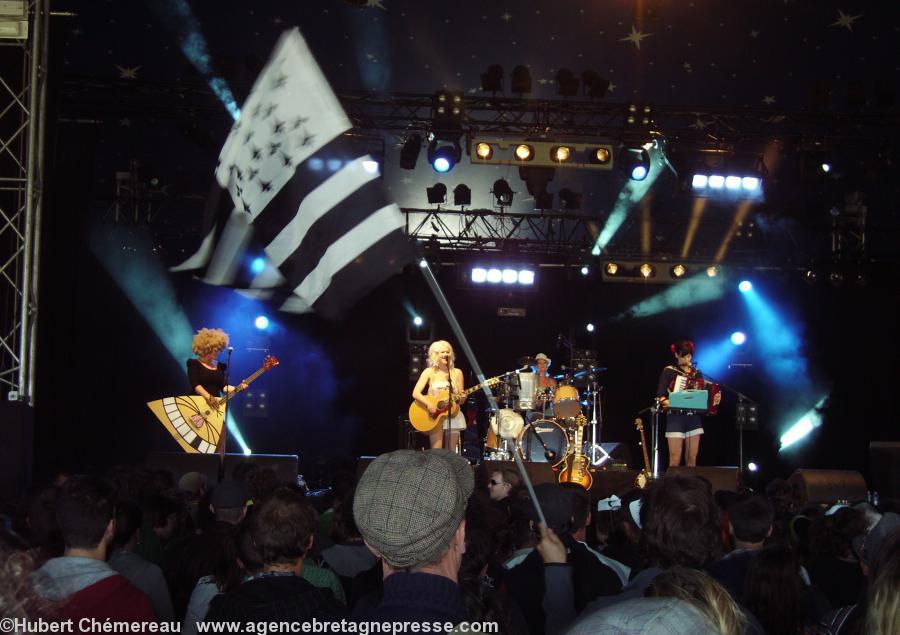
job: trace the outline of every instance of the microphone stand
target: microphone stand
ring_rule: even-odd
[[[448,414],[445,420],[445,425],[443,433],[443,444],[444,448],[454,452],[456,449],[450,449],[449,447],[451,436],[451,422],[453,414],[453,406],[456,401],[452,388],[452,368],[449,363],[449,358],[448,361],[448,391],[449,395]]]
[[[598,389],[596,381],[592,381],[592,417],[591,422],[592,432],[592,436],[590,456],[592,465],[599,466],[605,461],[611,460],[611,456],[605,450],[600,442],[603,423],[602,406],[600,399],[600,391],[602,391],[602,386]],[[603,455],[598,457],[598,452]]]
[[[659,458],[658,453],[659,449],[658,444],[659,438],[658,434],[659,430],[659,402],[655,401],[653,404],[641,410],[636,414],[640,415],[646,412],[651,412],[651,448],[652,460],[651,473],[653,479],[659,479]]]
[[[704,374],[696,366],[694,370],[700,372],[705,382],[714,383],[738,397],[738,409],[746,402],[752,405],[757,405],[754,401],[734,388],[714,378]],[[743,473],[744,469],[743,456],[743,418],[737,417],[739,444],[739,453],[738,480],[739,484],[743,484]]]
[[[227,388],[229,380],[229,375],[231,367],[231,354],[234,348],[229,346],[227,349],[226,365],[223,373],[226,390],[225,389],[223,412],[223,424],[218,447],[217,449],[220,456],[220,467],[224,466],[227,439],[228,415],[228,404],[229,402]]]

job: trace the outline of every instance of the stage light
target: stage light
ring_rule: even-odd
[[[441,148],[436,152],[432,162],[433,169],[439,173],[445,173],[451,170],[455,164],[452,158],[446,148]]]
[[[718,274],[718,267],[714,266],[711,266],[707,267],[706,272],[707,276],[711,278],[716,277]]]
[[[489,143],[478,142],[475,147],[476,156],[482,160],[489,160],[493,155],[493,149]]]
[[[804,277],[808,283],[815,283],[818,277],[817,273],[814,269],[810,269],[805,272]]]
[[[653,276],[655,272],[654,267],[648,263],[645,263],[640,266],[639,270],[641,274],[644,278],[649,278]]]
[[[742,346],[746,341],[746,336],[743,332],[737,331],[730,336],[731,342],[736,346]]]
[[[741,293],[747,293],[753,289],[752,281],[747,280],[743,280],[739,283],[738,288]]]
[[[316,157],[308,159],[307,164],[312,171],[319,172],[323,170],[325,165],[323,159]]]
[[[532,79],[529,69],[525,66],[521,65],[514,67],[511,76],[511,92],[520,95],[532,92]]]
[[[682,264],[678,264],[671,268],[671,276],[678,278],[683,277],[686,273],[686,269]]]
[[[582,204],[582,194],[571,191],[567,188],[563,188],[558,192],[558,196],[564,209],[569,210],[579,209]]]
[[[595,325],[592,323],[588,323],[586,326],[586,331],[589,332],[594,332],[595,328]]]
[[[503,269],[502,272],[502,282],[506,284],[515,284],[518,280],[518,271],[511,269]]]
[[[415,169],[417,161],[421,148],[422,140],[419,135],[411,135],[405,142],[400,153],[400,166],[402,169],[411,170]]]
[[[471,189],[464,184],[458,184],[453,191],[453,195],[454,205],[459,206],[466,206],[471,205]]]
[[[326,162],[326,166],[328,170],[332,172],[336,172],[342,168],[343,164],[342,160],[336,159],[328,159]]]
[[[518,144],[515,149],[514,154],[517,160],[522,161],[531,161],[534,157],[534,151],[533,147],[527,144]]]
[[[649,151],[645,148],[626,148],[622,153],[620,164],[632,180],[639,181],[643,181],[649,173],[650,165],[650,160]]]
[[[493,183],[492,192],[496,200],[496,204],[500,206],[508,206],[512,204],[514,196],[514,193],[511,189],[508,182],[504,179],[499,179]]]
[[[607,79],[600,77],[598,73],[592,70],[585,70],[582,74],[582,82],[584,89],[584,93],[591,98],[602,98],[606,96],[610,83]]]
[[[534,197],[534,208],[543,210],[553,208],[553,194],[547,191],[548,183],[554,178],[555,172],[555,168],[549,167],[525,166],[519,166],[519,176],[525,181],[527,192]]]
[[[374,174],[378,173],[379,169],[379,165],[377,161],[373,160],[364,160],[362,163],[363,169],[370,174]]]
[[[420,268],[424,269],[428,267],[428,264],[426,259],[422,258],[421,260],[420,258],[419,264]]]
[[[423,319],[419,316],[417,315],[413,317],[413,324],[418,327],[423,325]]]
[[[696,189],[703,189],[707,187],[708,183],[708,176],[701,174],[694,174],[692,180],[692,187]]]
[[[832,167],[830,163],[822,163],[821,165],[821,169],[824,173],[828,173],[831,171]]]
[[[608,164],[611,158],[611,153],[609,149],[604,147],[592,149],[589,155],[589,162],[597,164]]]
[[[740,189],[741,185],[741,177],[732,175],[730,175],[725,178],[725,188],[731,190]]]
[[[486,72],[481,75],[481,89],[485,92],[502,92],[503,78],[503,67],[499,64],[493,64],[487,68]]]
[[[487,278],[487,270],[480,267],[476,267],[471,270],[471,278],[472,282],[477,283],[482,283],[486,282]]]
[[[589,273],[589,268],[586,266],[582,266],[580,270],[580,271],[583,276],[587,276]]]
[[[427,198],[429,204],[441,204],[446,201],[447,187],[442,183],[437,183],[433,186],[426,188]]]
[[[502,271],[496,268],[488,269],[486,278],[487,282],[496,284],[502,282]]]
[[[563,163],[569,161],[571,154],[571,148],[567,146],[558,146],[551,149],[551,159],[556,162]]]
[[[518,280],[519,284],[526,285],[530,285],[534,284],[535,278],[535,272],[531,270],[520,270],[518,273]]]
[[[722,189],[725,184],[725,177],[721,175],[711,175],[708,179],[708,184],[710,188],[715,189]]]
[[[569,69],[563,68],[558,71],[556,77],[557,89],[557,93],[564,97],[568,97],[577,95],[579,87],[580,80],[574,76],[573,72]]]
[[[462,152],[458,136],[447,135],[451,139],[445,139],[439,147],[437,138],[432,139],[428,147],[428,160],[434,170],[440,173],[445,173],[450,171],[460,162]]]
[[[742,188],[747,191],[755,191],[759,189],[761,182],[759,178],[755,177],[743,177],[741,180]]]
[[[269,321],[268,317],[264,315],[260,315],[255,318],[254,323],[255,327],[260,330],[266,330],[269,326]]]
[[[266,262],[265,258],[261,257],[256,257],[251,261],[250,269],[253,274],[259,274],[264,270]]]
[[[617,274],[619,268],[617,263],[613,262],[608,262],[605,267],[607,274],[612,276]]]
[[[748,471],[753,472],[757,472],[759,469],[758,465],[754,462],[750,461],[747,465],[747,467]]]
[[[781,435],[779,452],[798,442],[810,434],[813,430],[821,425],[823,419],[821,410],[827,398],[827,396],[819,400],[815,406],[808,411],[796,422],[789,427],[786,432]]]

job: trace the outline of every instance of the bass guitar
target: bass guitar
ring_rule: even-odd
[[[636,428],[640,432],[643,455],[644,468],[638,475],[635,480],[635,486],[641,489],[644,489],[652,479],[652,475],[646,441],[645,433],[642,419],[638,418],[635,421]]]
[[[211,454],[215,453],[223,430],[226,403],[243,390],[236,386],[235,390],[218,399],[215,407],[211,406],[204,398],[198,395],[189,395],[170,397],[148,402],[148,406],[167,430],[186,452]],[[248,385],[265,372],[279,364],[278,358],[270,355],[266,357],[261,368],[240,383]]]
[[[586,418],[582,415],[575,416],[574,448],[574,452],[570,459],[566,461],[566,465],[559,475],[558,480],[561,483],[575,483],[581,486],[587,490],[590,490],[593,478],[590,472],[590,462],[587,456],[582,453],[582,443],[583,429],[586,424]]]
[[[434,416],[430,414],[429,409],[417,400],[413,401],[409,408],[408,417],[411,424],[417,431],[427,433],[441,426],[448,416],[453,417],[459,412],[459,404],[457,399],[451,399],[449,389],[445,389],[432,396],[423,395],[423,399],[437,410]],[[472,387],[459,394],[460,398],[465,397],[484,387],[494,386],[502,380],[503,375],[487,379],[483,382]]]

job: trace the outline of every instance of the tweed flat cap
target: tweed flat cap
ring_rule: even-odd
[[[474,487],[472,468],[464,458],[445,450],[431,450],[425,451],[399,450],[380,456],[367,467],[356,488],[353,510],[357,526],[368,544],[380,552],[385,561],[397,568],[413,567],[436,562],[448,548],[453,536],[464,517],[468,499]]]

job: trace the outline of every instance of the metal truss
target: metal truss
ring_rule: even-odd
[[[0,240],[2,259],[0,265],[0,381],[5,399],[26,401],[33,406],[38,306],[40,226],[43,202],[44,120],[46,97],[49,0],[32,0],[28,7],[28,40],[0,40],[0,51],[4,69],[20,69],[0,76]]]

